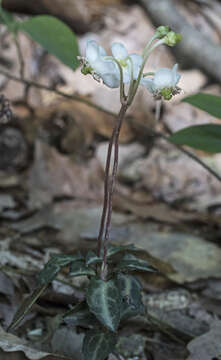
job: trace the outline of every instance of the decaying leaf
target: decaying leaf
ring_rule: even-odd
[[[40,351],[32,348],[27,344],[20,339],[14,335],[7,333],[0,327],[0,347],[4,352],[9,353],[16,353],[20,352],[24,353],[24,357],[19,357],[19,360],[27,359],[32,360],[64,360],[69,358],[67,358],[62,356]]]
[[[208,332],[201,336],[196,338],[189,343],[187,347],[190,352],[190,355],[187,360],[211,360],[220,359],[221,353],[221,321],[217,321],[215,322],[214,322],[209,332]]]

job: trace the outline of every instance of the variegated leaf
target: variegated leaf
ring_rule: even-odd
[[[86,266],[84,261],[78,260],[80,261],[75,261],[72,263],[71,263],[69,276],[73,277],[80,276],[84,276],[82,275],[89,276],[94,276],[96,275],[95,270],[87,266]]]
[[[96,279],[92,279],[88,287],[86,294],[86,299],[90,310],[104,326],[110,330],[115,332],[118,327],[120,319],[120,314],[121,298],[120,293],[114,281],[113,280],[107,281],[100,280]]]
[[[115,270],[116,272],[125,271],[142,271],[153,272],[157,272],[157,269],[152,266],[145,261],[136,257],[131,254],[126,254],[121,261],[117,266]]]
[[[85,262],[87,266],[99,263],[103,262],[102,261],[102,259],[96,255],[93,251],[89,251],[86,256]]]
[[[131,251],[134,252],[142,250],[140,249],[134,246],[136,245],[130,244],[126,245],[122,245],[116,246],[118,245],[109,244],[107,252],[107,256],[108,258],[120,252],[129,252]]]
[[[105,332],[90,330],[92,331],[87,332],[84,338],[82,350],[84,360],[105,360],[112,351],[113,351],[116,344],[117,339],[116,335],[110,332]]]
[[[134,316],[144,314],[145,310],[144,306],[142,302],[141,289],[142,287],[140,283],[135,277],[128,275],[126,275],[119,273],[117,277],[117,283],[122,297],[121,312],[121,320]]]

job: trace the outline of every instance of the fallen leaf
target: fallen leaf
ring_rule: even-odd
[[[201,279],[214,278],[221,278],[221,249],[214,244],[207,241],[200,237],[195,235],[176,232],[171,233],[157,232],[150,231],[148,224],[138,223],[132,223],[125,228],[126,237],[118,235],[118,240],[120,244],[132,243],[144,249],[153,256],[170,264],[174,268],[175,272],[167,274],[169,278],[178,283],[191,282]]]
[[[49,360],[65,360],[69,359],[60,355],[51,354],[49,353],[40,351],[32,348],[27,344],[23,341],[14,335],[7,333],[3,330],[1,326],[0,327],[0,347],[3,351],[7,353],[13,353],[13,357],[8,358],[11,360],[13,359],[26,360],[24,359],[34,360],[42,360],[40,359]],[[24,356],[19,356],[18,358],[14,357],[16,356],[18,352],[22,352]],[[3,352],[3,355],[1,355],[1,359],[4,360],[8,360],[7,357],[3,358],[4,354]]]
[[[190,352],[190,356],[186,359],[189,360],[211,360],[220,359],[221,353],[221,321],[215,321],[211,327],[210,331],[201,336],[196,338],[189,343],[187,347]]]

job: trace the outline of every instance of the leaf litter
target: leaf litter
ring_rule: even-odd
[[[45,294],[41,294],[30,316],[26,316],[18,329],[14,330],[17,336],[4,332],[23,297],[35,288],[35,276],[48,260],[49,254],[72,253],[78,250],[95,250],[98,227],[100,220],[104,170],[103,163],[106,142],[110,135],[114,121],[113,117],[75,102],[62,101],[55,96],[49,96],[38,90],[33,90],[29,97],[35,108],[35,114],[32,118],[25,107],[14,106],[14,110],[18,117],[16,125],[25,145],[22,160],[26,170],[0,170],[0,213],[2,224],[0,232],[0,267],[0,320],[3,326],[0,330],[1,359],[6,360],[9,353],[13,353],[14,359],[47,360],[66,359],[68,354],[77,359],[81,358],[79,348],[83,338],[82,328],[77,325],[50,329],[50,319],[68,309],[70,303],[77,304],[82,297],[82,287],[86,286],[85,278],[79,279],[71,278],[69,288],[65,290],[67,279],[67,272],[65,268]],[[220,185],[201,169],[171,147],[153,138],[148,129],[154,122],[153,112],[146,110],[148,104],[154,110],[154,104],[141,90],[131,114],[134,120],[125,121],[120,141],[122,153],[118,182],[118,187],[114,201],[114,209],[111,239],[116,245],[134,244],[142,249],[143,260],[160,269],[158,274],[138,274],[144,286],[143,297],[147,315],[131,321],[126,329],[120,329],[120,337],[117,347],[122,359],[144,359],[155,358],[159,360],[213,360],[220,357],[220,302],[221,254],[219,241],[220,237]],[[113,8],[104,15],[104,29],[100,31],[101,42],[110,43],[114,38],[127,43],[132,52],[141,49],[148,33],[152,34],[153,26],[139,5],[124,7]],[[99,85],[84,82],[78,71],[74,75],[51,58],[46,56],[44,73],[38,72],[39,79],[52,81],[49,68],[55,69],[67,81],[64,87],[67,91],[74,90],[110,109],[112,104],[118,109],[117,93],[104,93]],[[176,106],[166,105],[163,120],[170,129],[189,123],[193,124],[201,119],[201,115],[192,112],[189,107],[176,101]],[[186,93],[197,92],[207,81],[206,76],[193,68],[190,79],[196,78],[191,87],[187,84]],[[6,95],[11,99],[22,93],[22,86],[9,83],[5,90]],[[173,56],[168,52],[159,59],[153,57],[151,65],[154,69],[157,62],[167,63],[169,68],[173,62]],[[220,155],[208,159],[206,154],[198,153],[203,158],[220,170]],[[23,35],[21,39],[31,60],[32,45]],[[38,332],[43,334],[48,343],[40,342]],[[82,45],[90,35],[86,34],[79,39]],[[31,66],[27,65],[27,74],[31,76]],[[141,37],[140,29],[143,25],[146,30]],[[128,38],[128,29],[131,29],[131,44]],[[204,121],[211,121],[206,115]],[[221,90],[217,87],[215,93]]]

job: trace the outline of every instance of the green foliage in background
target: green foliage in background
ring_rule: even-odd
[[[16,21],[14,17],[8,12],[4,10],[0,7],[0,21],[7,26],[9,31],[13,33],[16,37],[19,30],[24,32],[35,41],[39,43],[43,47],[50,53],[57,57],[61,62],[69,67],[74,70],[79,66],[79,62],[77,59],[79,52],[78,44],[76,36],[70,28],[64,23],[58,19],[52,16],[43,15],[39,16],[31,17],[27,20],[23,21]]]
[[[174,133],[168,138],[172,143],[181,145],[185,145],[208,152],[213,153],[221,153],[221,125],[215,124],[204,124],[202,125],[197,125],[188,127]],[[221,97],[209,94],[200,93],[186,98],[183,101],[192,105],[200,109],[205,111],[211,115],[220,119],[221,119]]]

